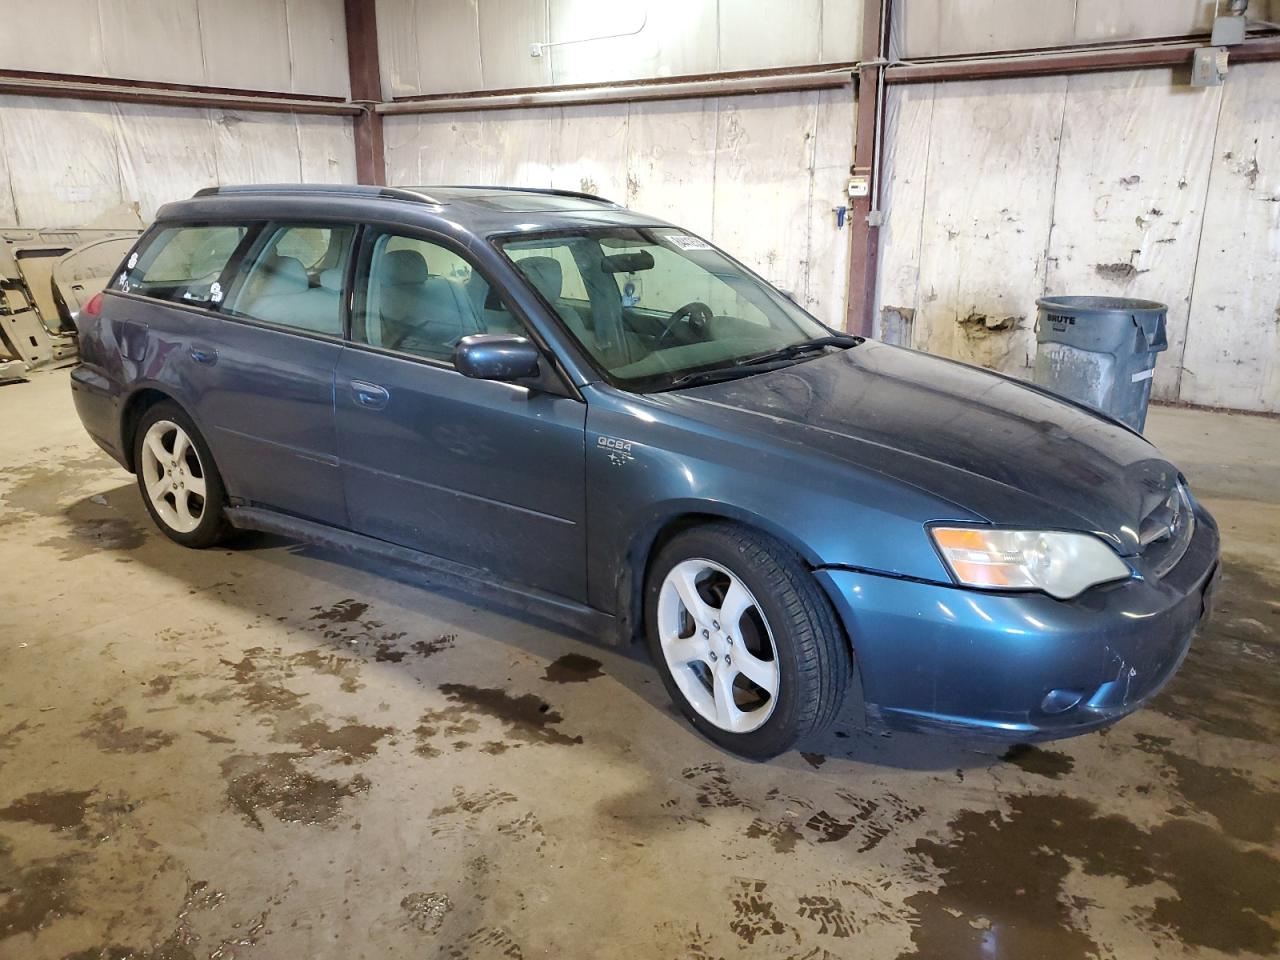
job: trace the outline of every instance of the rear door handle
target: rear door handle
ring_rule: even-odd
[[[369,409],[378,410],[385,408],[389,400],[389,392],[380,385],[358,380],[351,380],[351,387],[356,401],[362,406]]]
[[[213,365],[217,363],[218,356],[216,349],[209,347],[195,346],[191,346],[189,350],[189,355],[195,362],[207,365]]]

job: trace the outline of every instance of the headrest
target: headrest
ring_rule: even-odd
[[[340,292],[342,287],[343,279],[343,271],[337,267],[323,270],[319,275],[320,286],[325,289],[334,292]]]
[[[385,253],[382,271],[385,283],[396,285],[425,283],[429,276],[427,264],[421,253],[413,250],[396,250]]]
[[[560,299],[563,287],[563,275],[561,263],[553,257],[543,256],[534,256],[521,259],[516,263],[536,289],[547,299],[553,303]]]
[[[308,275],[302,263],[294,257],[276,255],[264,264],[263,269],[266,276],[266,283],[262,292],[266,294],[283,294],[304,291],[310,286]]]

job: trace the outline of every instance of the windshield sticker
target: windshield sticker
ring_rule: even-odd
[[[678,249],[686,251],[695,250],[708,250],[712,249],[710,245],[701,239],[694,236],[681,234],[667,234],[662,238]]]

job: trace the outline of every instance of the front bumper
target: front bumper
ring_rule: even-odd
[[[1180,666],[1218,578],[1219,534],[1211,515],[1196,505],[1196,531],[1181,560],[1162,578],[1135,579],[1092,589],[1068,602],[1037,593],[994,593],[826,567],[815,572],[840,613],[852,641],[861,676],[868,722],[871,727],[945,731],[1017,741],[1046,740],[1076,735],[1113,723],[1155,695]]]

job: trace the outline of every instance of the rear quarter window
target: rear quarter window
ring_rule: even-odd
[[[204,306],[221,302],[223,292],[219,280],[228,262],[248,232],[248,225],[166,226],[157,231],[142,248],[131,253],[115,283],[116,289],[157,299]]]

